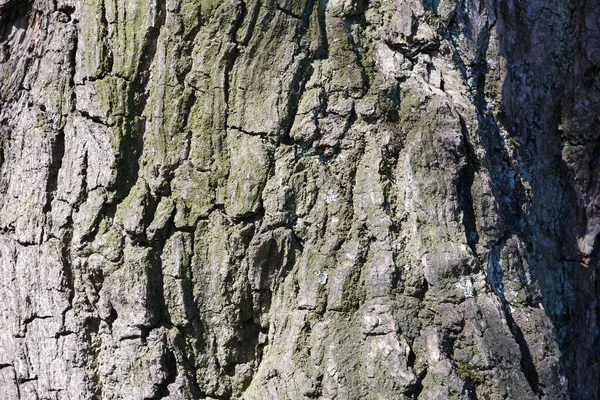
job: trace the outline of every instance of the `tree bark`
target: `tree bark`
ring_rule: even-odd
[[[600,0],[433,0],[0,0],[0,399],[600,399],[600,280],[600,244]]]

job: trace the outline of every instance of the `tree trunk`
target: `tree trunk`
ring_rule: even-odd
[[[513,0],[0,0],[0,399],[600,399],[600,249],[600,0]]]

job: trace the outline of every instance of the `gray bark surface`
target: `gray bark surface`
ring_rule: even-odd
[[[586,399],[600,399],[600,244],[600,2],[596,0],[30,0],[0,0],[0,399]]]

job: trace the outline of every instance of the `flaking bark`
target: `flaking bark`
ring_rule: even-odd
[[[599,327],[600,205],[600,5],[598,0],[565,1],[457,0],[53,0],[0,0],[0,399],[600,399]]]

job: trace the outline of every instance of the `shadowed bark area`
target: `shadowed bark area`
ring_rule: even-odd
[[[473,0],[0,0],[0,299],[0,399],[600,399],[600,283],[596,277],[600,262],[600,5],[598,0],[563,1]]]

